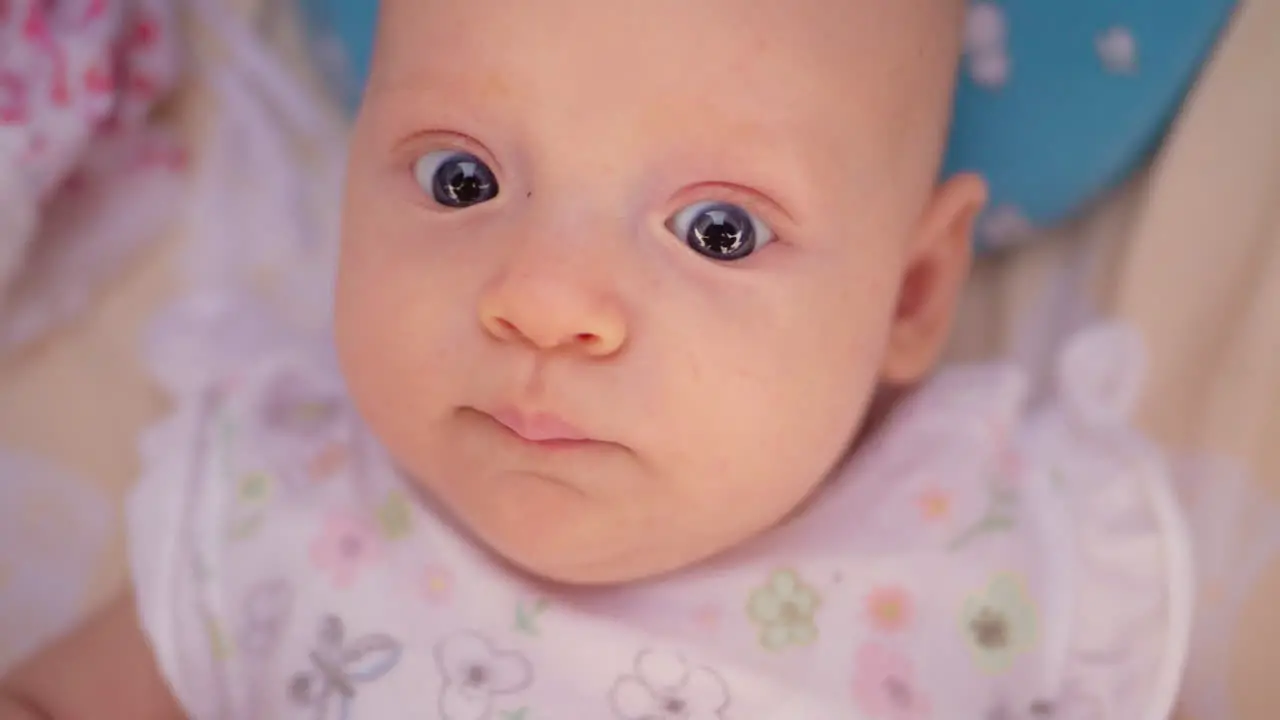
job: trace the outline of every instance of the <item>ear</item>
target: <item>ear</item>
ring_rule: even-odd
[[[971,267],[973,231],[976,220],[987,200],[987,190],[984,181],[975,174],[962,174],[951,178],[938,186],[925,209],[910,247],[881,376],[884,382],[900,386],[914,383],[930,371],[939,359],[947,342],[960,296]]]

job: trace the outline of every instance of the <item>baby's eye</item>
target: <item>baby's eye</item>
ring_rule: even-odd
[[[773,232],[769,227],[742,208],[728,203],[710,201],[696,203],[681,210],[669,220],[669,228],[695,251],[711,259],[722,261],[733,261],[743,259],[762,247],[773,239]]]
[[[423,190],[431,193],[435,201],[445,207],[459,209],[474,206],[491,200],[498,195],[499,185],[491,169],[478,158],[469,153],[453,150],[442,150],[426,153],[415,162],[413,170],[416,181]]]

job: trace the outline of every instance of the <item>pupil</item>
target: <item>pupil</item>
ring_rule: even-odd
[[[730,205],[723,205],[710,208],[702,213],[694,223],[691,229],[691,242],[699,252],[716,259],[737,259],[747,256],[754,248],[755,241],[754,233],[750,220],[742,210]]]
[[[434,180],[434,193],[436,201],[451,207],[464,207],[487,201],[495,195],[496,182],[487,167],[477,159],[471,156],[463,156],[446,161],[439,167]]]

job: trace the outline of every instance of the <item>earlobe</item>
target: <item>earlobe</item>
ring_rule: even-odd
[[[882,381],[898,386],[913,384],[930,371],[941,355],[948,339],[959,298],[971,268],[973,228],[987,198],[986,186],[981,178],[971,173],[951,177],[939,186],[921,218],[902,277],[901,287],[881,373]]]

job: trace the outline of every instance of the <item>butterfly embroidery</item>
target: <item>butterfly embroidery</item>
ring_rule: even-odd
[[[340,618],[331,615],[321,619],[316,646],[308,655],[313,668],[296,674],[289,684],[289,695],[295,703],[313,709],[316,720],[348,720],[359,687],[384,677],[399,662],[403,649],[401,644],[386,634],[370,634],[347,642],[345,624]]]

